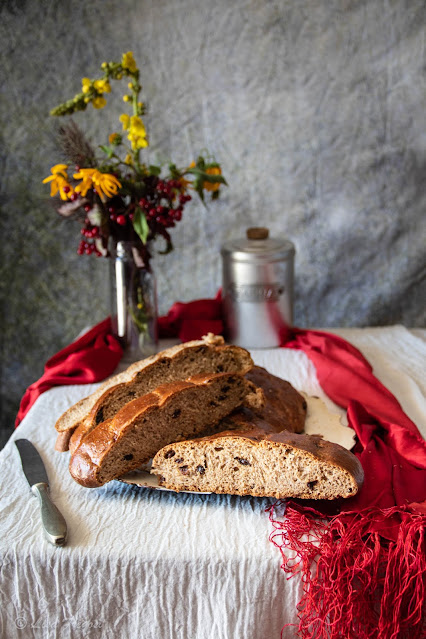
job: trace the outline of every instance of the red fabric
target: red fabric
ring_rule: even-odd
[[[45,391],[55,386],[62,385],[93,383],[104,379],[114,371],[122,357],[122,348],[117,339],[112,335],[110,317],[95,326],[81,337],[56,354],[47,361],[42,377],[27,389],[21,401],[19,410],[15,423],[16,428],[37,398]]]
[[[373,376],[371,365],[357,349],[342,338],[325,332],[299,329],[293,329],[291,338],[283,344],[286,348],[290,348],[303,350],[314,363],[320,385],[331,399],[340,406],[347,407],[350,400],[355,399],[362,402],[364,408],[372,412],[380,419],[387,421],[397,421],[401,428],[420,436],[418,429],[412,421],[405,415],[395,397]]]
[[[222,304],[220,294],[214,299],[204,299],[186,303],[177,302],[171,308],[166,316],[159,318],[158,326],[159,338],[165,338],[178,337],[182,342],[199,339],[209,332],[219,335],[223,333],[224,327],[222,316]]]
[[[302,574],[303,595],[297,607],[298,623],[285,625],[283,633],[291,626],[288,636],[310,639],[419,639],[425,638],[425,598],[426,586],[425,517],[397,507],[385,509],[370,508],[359,512],[343,513],[328,520],[320,512],[295,502],[276,502],[270,509],[270,520],[274,529],[269,538],[282,553],[282,567],[288,579],[297,574]],[[394,527],[395,541],[384,541],[379,532],[371,533],[373,525],[385,529]],[[285,506],[285,520],[281,511]]]

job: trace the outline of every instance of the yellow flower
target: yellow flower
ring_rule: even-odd
[[[117,133],[115,132],[113,133],[111,133],[108,138],[110,144],[112,144],[117,143],[118,139],[122,137]]]
[[[105,173],[105,174],[98,171],[94,178],[94,183],[98,192],[104,193],[109,198],[116,194],[117,194],[119,188],[121,188],[121,183],[114,175]]]
[[[99,170],[91,168],[84,168],[72,176],[83,181],[75,188],[75,192],[81,194],[84,198],[90,188],[95,188],[102,200],[105,195],[109,198],[116,194],[121,186],[120,182],[114,175],[106,173],[101,173]]]
[[[205,190],[214,192],[219,190],[220,186],[220,182],[216,183],[204,182],[203,187]],[[222,173],[221,168],[218,166],[213,166],[206,168],[206,173],[210,175],[221,175]]]
[[[91,101],[94,107],[94,108],[99,109],[103,108],[106,104],[106,100],[104,97],[100,96],[96,97]]]
[[[136,132],[141,135],[146,136],[146,130],[142,120],[139,116],[134,115],[130,117],[130,130],[132,130]]]
[[[129,102],[131,99],[132,98],[128,95],[124,95],[123,97],[123,101],[125,102]]]
[[[192,186],[193,182],[189,180],[188,180],[183,176],[181,176],[178,180],[180,190],[185,191],[190,187]],[[195,166],[195,165],[196,164],[192,165]]]
[[[130,51],[122,55],[122,67],[133,73],[137,71],[137,66],[133,56],[133,52]]]
[[[82,92],[84,93],[88,93],[90,89],[91,84],[91,80],[88,78],[82,78]]]
[[[80,179],[83,181],[75,189],[76,192],[81,194],[84,198],[86,195],[88,190],[93,187],[93,183],[92,176],[95,170],[96,169],[80,169],[80,171],[73,175],[74,179]]]
[[[52,175],[44,179],[43,183],[51,182],[51,190],[50,194],[53,198],[59,191],[60,198],[63,200],[67,200],[74,192],[71,186],[68,181],[68,177],[67,173],[68,165],[64,164],[57,164],[52,167],[51,170]]]
[[[133,165],[133,158],[131,154],[127,154],[124,161],[126,165]]]
[[[148,145],[148,141],[146,138],[146,130],[144,124],[139,116],[131,116],[130,118],[129,133],[128,138],[131,143],[132,149],[135,150],[147,147]]]
[[[106,79],[95,80],[94,85],[95,89],[99,92],[104,93],[110,93],[111,91],[111,87],[109,83]]]
[[[120,122],[122,123],[123,129],[123,130],[127,130],[129,128],[130,120],[130,116],[127,114],[122,114],[119,118]]]

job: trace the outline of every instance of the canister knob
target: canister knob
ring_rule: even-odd
[[[269,229],[268,229],[264,227],[253,227],[248,229],[247,229],[246,233],[247,239],[252,240],[260,240],[267,239],[269,236]]]

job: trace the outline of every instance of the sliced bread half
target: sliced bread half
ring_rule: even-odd
[[[324,440],[318,436],[295,434],[284,431],[280,433],[268,432],[268,426],[258,419],[252,429],[243,431],[226,431],[213,436],[172,443],[160,450],[153,459],[151,472],[158,476],[159,485],[175,491],[194,491],[281,498],[330,499],[355,496],[363,482],[363,472],[361,464],[352,453],[339,445]]]
[[[185,343],[171,348],[133,364],[123,372],[108,379],[92,394],[69,408],[57,421],[55,427],[59,433],[56,449],[62,451],[68,450],[70,436],[77,427],[83,424],[85,432],[90,432],[96,425],[112,417],[128,402],[153,390],[162,384],[185,379],[198,374],[209,374],[225,372],[246,373],[252,368],[253,362],[248,351],[237,346],[225,344],[222,337],[209,334],[202,339]]]

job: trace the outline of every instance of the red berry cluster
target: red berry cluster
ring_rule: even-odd
[[[86,254],[89,255],[94,253],[95,255],[100,256],[103,254],[99,251],[94,242],[95,239],[101,237],[100,226],[92,225],[88,217],[84,221],[84,225],[81,230],[81,233],[85,239],[80,241],[77,252],[80,255]]]
[[[107,213],[108,211],[110,221],[113,223],[123,227],[127,225],[128,219],[125,213],[126,213],[124,204],[121,198],[113,198],[109,203],[107,207]],[[131,214],[128,218],[132,219]]]
[[[163,180],[151,175],[145,179],[143,197],[132,196],[132,203],[126,205],[120,195],[115,196],[106,203],[103,209],[108,221],[107,226],[102,228],[91,223],[89,218],[85,217],[81,232],[83,238],[80,242],[77,251],[79,255],[88,254],[103,255],[96,245],[96,239],[102,239],[103,246],[106,247],[109,233],[115,238],[126,240],[136,236],[132,223],[135,210],[138,205],[145,214],[150,231],[148,240],[152,239],[159,235],[163,236],[170,245],[171,241],[167,229],[174,227],[182,218],[184,206],[193,198],[184,191],[184,186],[177,180]],[[92,210],[93,204],[87,201],[83,208],[87,214]]]
[[[185,204],[191,200],[191,196],[183,192],[181,184],[176,180],[158,180],[153,188],[148,191],[145,197],[140,198],[138,203],[145,213],[149,226],[154,236],[157,233],[163,234],[163,229],[175,227],[176,222],[181,220]]]

